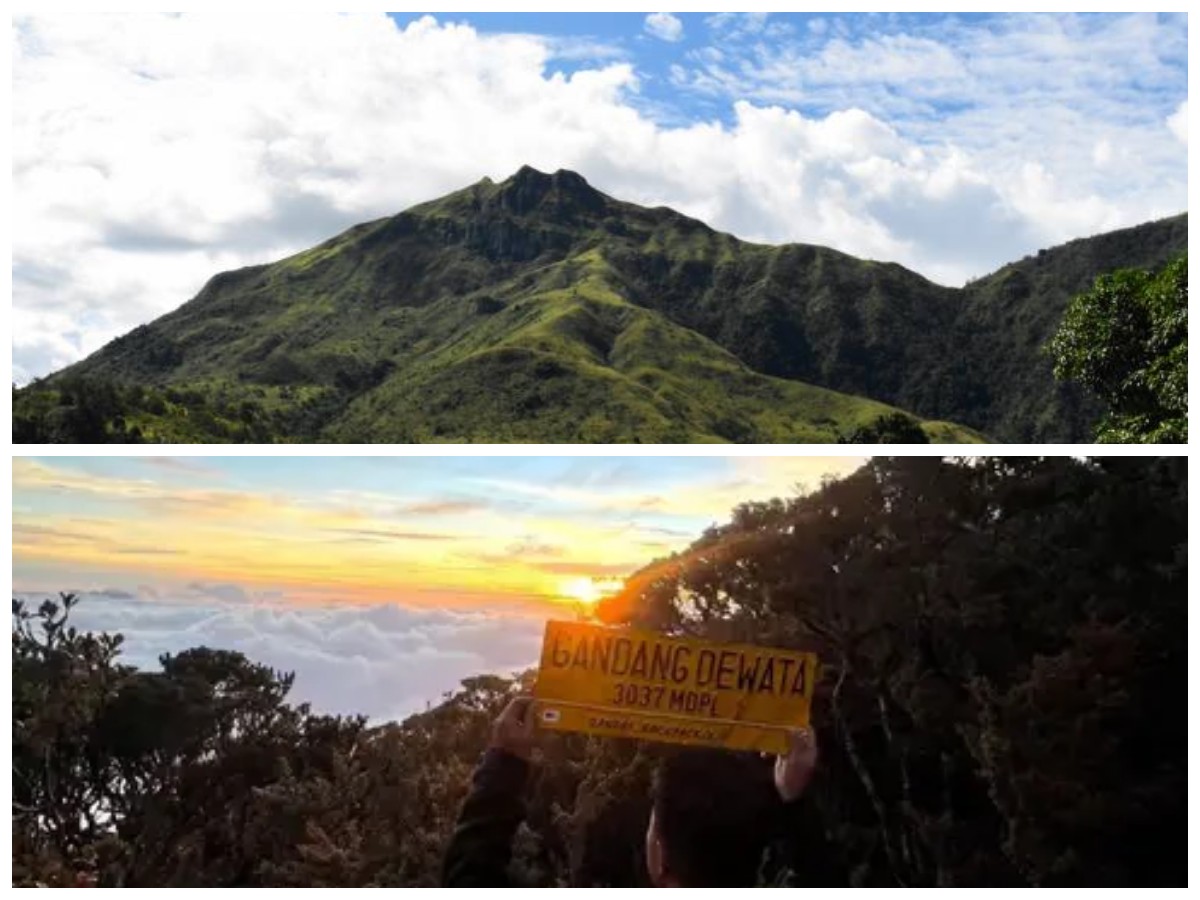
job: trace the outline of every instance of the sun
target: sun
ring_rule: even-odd
[[[622,580],[613,578],[597,579],[586,577],[577,577],[562,581],[559,586],[559,594],[566,599],[589,606],[620,589],[623,585]]]

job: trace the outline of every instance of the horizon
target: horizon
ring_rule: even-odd
[[[576,171],[609,197],[649,206],[664,205],[748,242],[817,244],[859,257],[896,262],[940,284],[959,285],[1027,255],[1072,240],[1187,212],[1186,14],[582,14],[403,13],[234,19],[210,15],[22,16],[14,19],[14,215],[25,224],[13,245],[13,380],[21,384],[83,358],[112,339],[181,305],[219,272],[292,255],[363,221],[393,214],[487,177],[502,179],[522,165]]]
[[[339,457],[334,461],[300,457],[57,457],[13,460],[13,597],[36,603],[65,591],[83,598],[72,619],[79,628],[125,633],[124,655],[133,665],[154,667],[159,655],[203,644],[245,652],[252,659],[297,674],[296,697],[330,713],[360,710],[375,717],[399,717],[479,671],[509,671],[535,664],[545,619],[576,617],[633,571],[689,546],[710,524],[725,521],[736,503],[812,491],[826,478],[844,477],[865,462],[864,456],[787,458],[697,457]]]

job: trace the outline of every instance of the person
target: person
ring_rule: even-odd
[[[686,749],[665,759],[655,776],[652,807],[645,838],[646,875],[654,886],[713,887],[746,887],[755,885],[764,850],[812,781],[818,758],[816,738],[810,729],[797,729],[789,735],[789,751],[775,759],[772,779],[753,755],[706,749]],[[490,742],[476,770],[444,858],[443,882],[446,886],[489,887],[506,886],[514,834],[524,818],[522,794],[530,769],[535,743],[535,720],[528,697],[514,698],[494,722]]]

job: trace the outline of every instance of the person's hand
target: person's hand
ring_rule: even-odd
[[[818,759],[818,750],[815,732],[809,728],[793,729],[789,734],[789,749],[787,753],[776,758],[774,773],[775,784],[780,797],[785,803],[794,801],[805,791],[812,779]]]
[[[512,699],[494,722],[489,746],[528,761],[533,753],[536,722],[532,707],[532,698],[525,696],[519,696]]]

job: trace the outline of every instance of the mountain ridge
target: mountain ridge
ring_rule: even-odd
[[[222,407],[249,403],[282,439],[424,441],[434,440],[815,442],[852,439],[875,422],[904,412],[924,422],[923,437],[977,440],[981,431],[1003,440],[1077,439],[1097,412],[1054,380],[1036,351],[1057,319],[1054,308],[1037,309],[1040,260],[1097,240],[1120,265],[1156,262],[1186,237],[1186,215],[1068,244],[1008,265],[963,289],[943,287],[894,263],[868,261],[812,244],[750,244],[666,207],[643,207],[606,196],[569,169],[548,174],[524,167],[501,183],[487,179],[385,218],[363,223],[289,258],[215,275],[192,300],[43,381],[42,390],[79,378],[201,392]],[[1082,274],[1072,273],[1070,289],[1041,285],[1058,315]],[[988,380],[993,363],[1021,384],[1021,397]],[[141,435],[168,441],[171,435],[135,409]],[[1002,331],[1016,310],[1014,334]],[[982,366],[963,359],[968,346]],[[1141,230],[1144,240],[1116,237]]]

